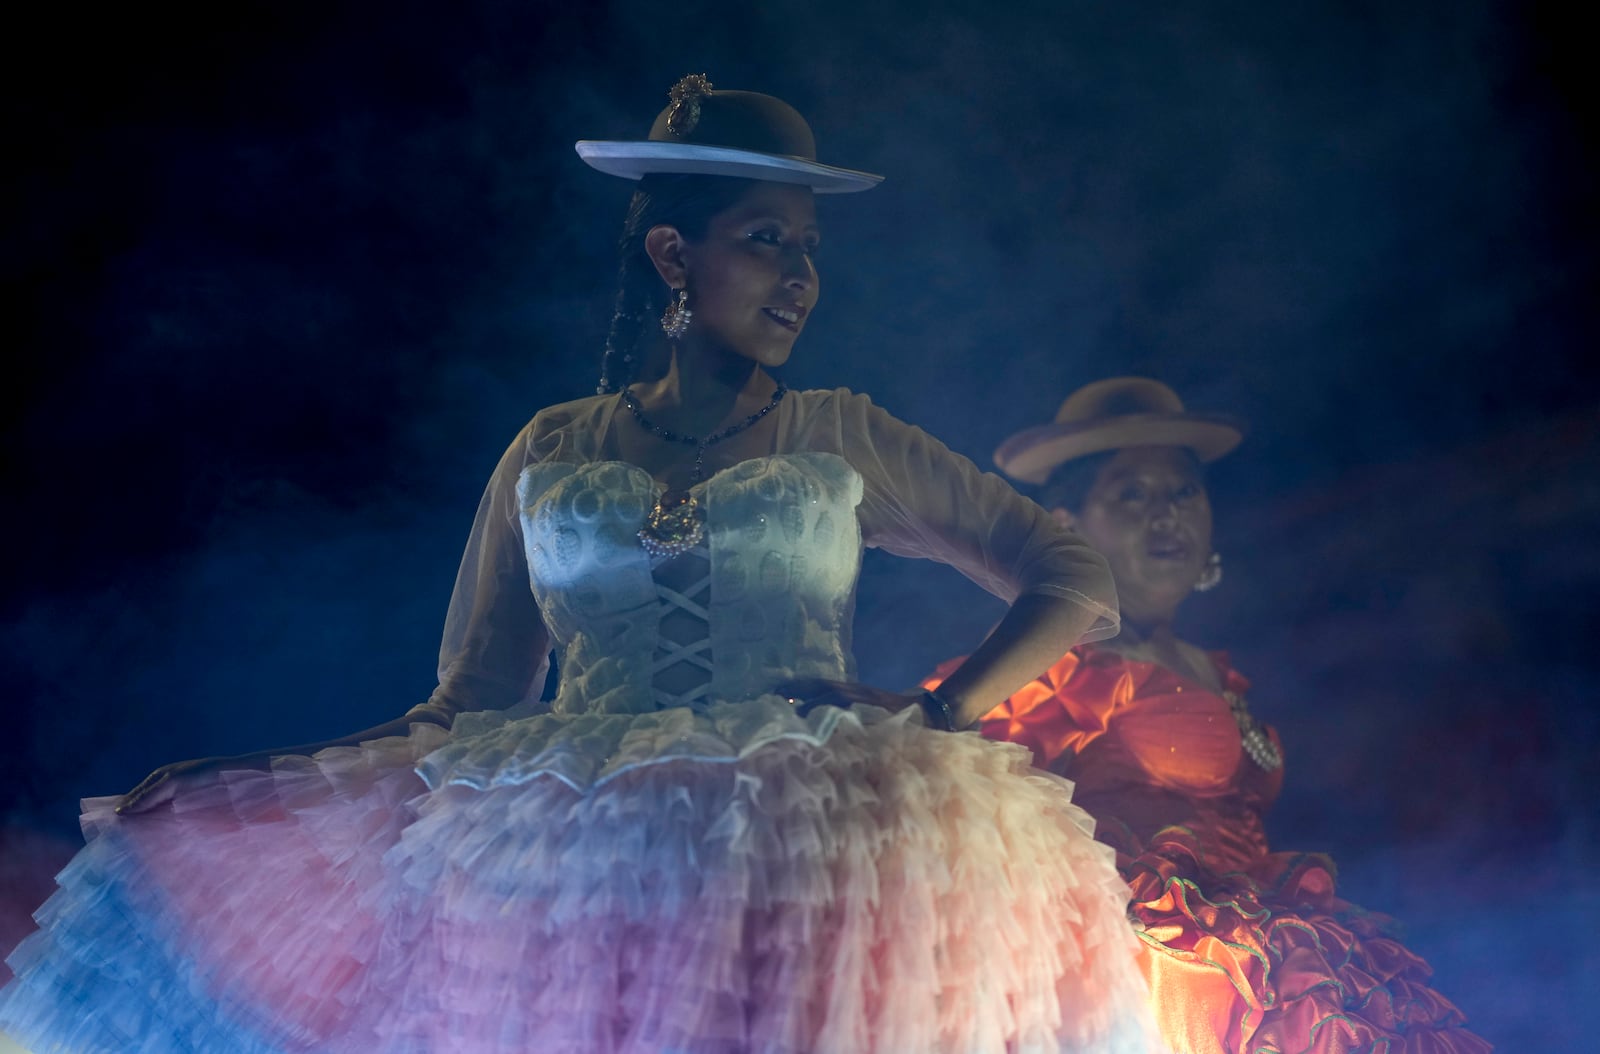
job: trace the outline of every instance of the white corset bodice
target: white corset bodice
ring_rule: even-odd
[[[580,400],[542,411],[507,449],[487,488],[461,566],[441,648],[440,686],[428,706],[453,720],[451,739],[418,767],[430,785],[506,786],[549,774],[582,788],[645,765],[681,758],[736,760],[777,739],[797,737],[824,743],[836,722],[868,719],[861,711],[820,707],[801,717],[777,689],[785,681],[806,678],[854,680],[851,646],[854,598],[863,545],[949,564],[1004,601],[1027,592],[1073,600],[1099,615],[1092,640],[1115,631],[1113,592],[1104,560],[999,480],[855,394],[841,390],[795,392],[775,410],[771,454],[733,464],[691,488],[705,527],[699,548],[670,558],[653,558],[637,537],[662,489],[644,468],[605,457],[615,396]],[[539,702],[547,644],[557,653],[561,685],[552,704]]]
[[[721,471],[691,490],[704,515],[704,538],[697,550],[667,560],[651,559],[636,536],[661,489],[646,471],[622,461],[533,465],[522,473],[518,493],[531,587],[558,649],[561,686],[552,708],[558,713],[624,714],[753,698],[792,677],[848,678],[854,672],[849,650],[850,612],[862,547],[855,509],[862,496],[862,479],[843,457],[803,451],[748,460]]]

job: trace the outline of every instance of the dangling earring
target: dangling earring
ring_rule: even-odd
[[[1201,574],[1193,588],[1197,592],[1206,592],[1215,588],[1223,579],[1222,559],[1219,553],[1213,551],[1208,558]]]
[[[677,290],[675,298],[670,302],[660,321],[661,327],[669,340],[675,342],[682,338],[692,319],[693,312],[687,306],[687,288]]]

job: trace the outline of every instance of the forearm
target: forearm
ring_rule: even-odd
[[[1018,598],[1008,612],[983,643],[940,686],[937,693],[950,704],[958,727],[970,726],[1062,657],[1099,620],[1099,613],[1076,601],[1038,594],[1026,594]]]

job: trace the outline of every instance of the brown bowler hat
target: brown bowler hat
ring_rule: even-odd
[[[1030,428],[1009,437],[997,450],[993,458],[1003,472],[1022,483],[1043,484],[1058,465],[1090,454],[1136,446],[1180,446],[1192,449],[1202,462],[1214,461],[1232,451],[1244,437],[1244,423],[1223,415],[1188,413],[1178,395],[1168,386],[1149,378],[1119,377],[1093,382],[1072,393],[1062,404],[1052,424]]]
[[[813,134],[803,117],[790,105],[772,96],[751,92],[714,90],[703,74],[682,78],[669,92],[670,104],[657,116],[646,141],[579,141],[574,148],[589,166],[610,174],[636,180],[649,173],[701,174],[737,177],[809,186],[815,193],[844,193],[870,189],[883,180],[882,176],[818,163]]]

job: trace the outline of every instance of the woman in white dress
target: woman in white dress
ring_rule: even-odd
[[[850,391],[789,391],[775,378],[818,302],[816,193],[868,189],[878,177],[818,163],[806,122],[782,101],[683,78],[645,141],[577,144],[594,168],[640,181],[623,230],[620,292],[599,395],[541,410],[516,438],[491,477],[466,550],[446,626],[438,690],[401,719],[332,743],[164,767],[124,798],[86,802],[89,840],[11,963],[19,978],[0,996],[0,1024],[37,1051],[686,1052],[943,1052],[1146,1051],[1150,1036],[1121,881],[1063,780],[1031,770],[1026,750],[961,731],[1078,641],[1115,632],[1115,597],[1104,561],[1004,483]],[[944,561],[1012,604],[1009,614],[938,693],[890,693],[855,683],[849,639],[862,546]],[[562,678],[553,703],[537,702],[552,646]]]

